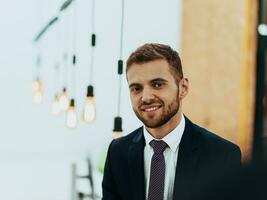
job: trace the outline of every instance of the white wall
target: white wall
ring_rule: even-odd
[[[59,23],[48,32],[43,39],[40,46],[43,57],[43,79],[45,86],[45,102],[40,106],[32,105],[31,92],[31,82],[33,75],[37,48],[32,42],[33,37],[48,20],[57,13],[57,10],[63,1],[47,0],[40,1],[32,0],[19,1],[13,0],[5,1],[1,0],[0,13],[0,25],[1,29],[0,38],[0,123],[0,199],[54,200],[63,200],[70,199],[70,162],[77,162],[84,166],[83,161],[88,154],[93,158],[93,163],[96,168],[104,152],[112,137],[113,119],[116,115],[118,79],[117,72],[117,61],[119,57],[120,11],[121,0],[96,0],[96,19],[95,26],[97,37],[94,76],[95,96],[97,107],[97,121],[92,125],[87,125],[80,122],[78,128],[71,130],[64,127],[64,116],[56,117],[50,115],[50,103],[56,88],[54,84],[54,67],[60,51],[58,48],[63,49],[71,46],[71,33],[63,29],[64,25],[71,16],[70,9],[61,15]],[[166,43],[178,50],[179,45],[181,5],[179,0],[125,0],[125,32],[123,58],[127,59],[128,54],[144,43],[151,42]],[[81,112],[89,75],[90,36],[91,32],[90,20],[91,0],[77,0],[77,54],[78,60],[77,65],[76,92],[78,111]],[[125,78],[123,78],[121,114],[123,121],[124,135],[138,127],[141,123],[137,120],[132,112]],[[101,176],[98,176],[97,181],[98,192],[101,192]],[[63,32],[57,37],[59,27]],[[81,168],[79,172],[84,173],[87,171]]]

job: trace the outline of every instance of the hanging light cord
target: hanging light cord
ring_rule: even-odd
[[[72,62],[73,66],[72,73],[72,95],[73,99],[75,97],[76,81],[76,64],[77,60],[76,55],[76,41],[77,25],[77,14],[76,10],[77,12],[76,6],[77,8],[77,0],[73,6],[73,28],[72,26],[73,30],[73,57]]]
[[[91,23],[92,33],[95,29],[95,0],[92,0],[92,4],[91,13],[92,14],[91,16],[92,22]]]
[[[35,78],[39,79],[41,82],[42,70],[42,60],[41,56],[42,54],[41,47],[41,43],[39,43],[37,44],[38,54],[36,60],[35,75],[36,77]]]
[[[76,6],[77,8],[77,1],[76,1],[74,6],[73,7],[73,18],[72,23],[73,21],[73,28],[72,26],[73,30],[73,41],[72,45],[74,53],[75,55],[76,51],[76,34],[77,30],[76,32],[77,26],[77,14],[76,10],[77,12]]]
[[[55,75],[54,79],[55,78],[54,83],[55,91],[56,89],[55,95],[58,95],[59,90],[58,86],[59,88],[60,82],[60,66],[57,64],[56,64],[54,69],[55,71]]]
[[[34,74],[35,77],[33,78],[37,79],[41,79],[40,75],[41,77],[41,54],[39,49],[39,52],[36,58],[36,63],[34,73]]]
[[[94,46],[92,46],[91,51],[90,59],[91,57],[90,62],[90,72],[89,77],[90,75],[89,80],[89,84],[92,85],[93,79],[93,70],[94,66],[93,68],[94,64],[94,54],[95,50]],[[92,37],[94,37],[93,34]]]
[[[63,87],[68,88],[68,74],[69,64],[68,59],[69,61],[68,54],[69,50],[68,47],[70,46],[68,41],[69,37],[69,30],[68,32],[69,23],[67,23],[67,20],[62,23],[64,23],[62,29],[65,30],[66,34],[62,34],[62,40],[64,45],[63,46],[63,65],[61,66],[64,66],[64,73],[62,73],[63,77],[62,76],[63,83]]]
[[[91,28],[92,32],[91,39],[91,45],[92,49],[91,47],[90,63],[90,68],[89,81],[89,85],[92,85],[93,80],[93,76],[94,60],[95,49],[96,41],[96,36],[94,32],[95,32],[95,0],[92,0],[91,19]]]
[[[123,44],[124,28],[124,6],[125,8],[124,4],[124,0],[121,0],[121,5],[122,3],[121,8],[121,23],[120,38],[120,59],[122,59],[123,49]]]
[[[124,6],[125,8],[124,0],[121,0],[121,22],[120,39],[120,55],[118,63],[118,68],[119,82],[118,95],[118,99],[117,110],[118,116],[120,115],[120,111],[121,97],[122,81],[123,65],[122,55],[123,53],[123,44],[124,28]]]
[[[57,94],[59,92],[58,87],[60,85],[61,79],[60,80],[61,76],[61,50],[60,45],[61,47],[61,42],[60,38],[62,38],[63,33],[62,35],[61,27],[59,26],[56,34],[57,40],[57,51],[55,57],[55,84],[54,86],[55,90],[55,94]]]

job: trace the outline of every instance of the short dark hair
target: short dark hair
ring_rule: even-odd
[[[181,61],[179,56],[177,52],[167,45],[154,43],[148,43],[150,44],[145,44],[135,50],[129,57],[126,64],[126,74],[128,70],[133,64],[143,64],[152,61],[163,59],[167,61],[170,67],[170,70],[178,85],[179,81],[183,78],[183,73]]]

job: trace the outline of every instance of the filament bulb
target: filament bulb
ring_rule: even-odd
[[[32,91],[35,92],[39,90],[41,86],[41,82],[37,79],[33,79],[35,80],[32,80]]]
[[[60,95],[59,100],[60,110],[63,111],[67,111],[69,107],[70,103],[69,95],[68,94],[66,88],[63,88],[62,94]]]
[[[51,109],[51,113],[54,115],[58,115],[60,112],[60,108],[59,99],[58,95],[55,95],[52,102]]]
[[[41,82],[37,79],[35,81],[34,79],[32,83],[33,95],[33,100],[34,104],[39,105],[42,103],[43,97],[43,86]]]
[[[113,138],[116,139],[122,137],[122,132],[118,131],[114,131],[113,134]]]
[[[77,127],[78,120],[77,115],[75,108],[75,104],[74,99],[71,99],[69,107],[67,111],[66,120],[66,126],[69,128],[73,128]]]
[[[95,121],[96,115],[96,108],[94,100],[95,99],[91,96],[87,96],[86,101],[84,105],[84,107],[82,117],[83,120],[88,123]]]
[[[42,103],[43,95],[42,91],[38,90],[39,91],[35,91],[33,94],[33,100],[34,104],[39,105]]]

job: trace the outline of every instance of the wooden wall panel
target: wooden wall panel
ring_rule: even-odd
[[[190,79],[190,90],[189,94],[183,103],[184,111],[193,121],[203,126],[236,143],[238,143],[242,150],[244,158],[249,156],[251,142],[254,108],[255,61],[256,55],[255,51],[256,39],[257,5],[256,1],[252,0],[226,0],[222,1],[214,0],[183,0],[181,52],[181,56],[185,75]]]

